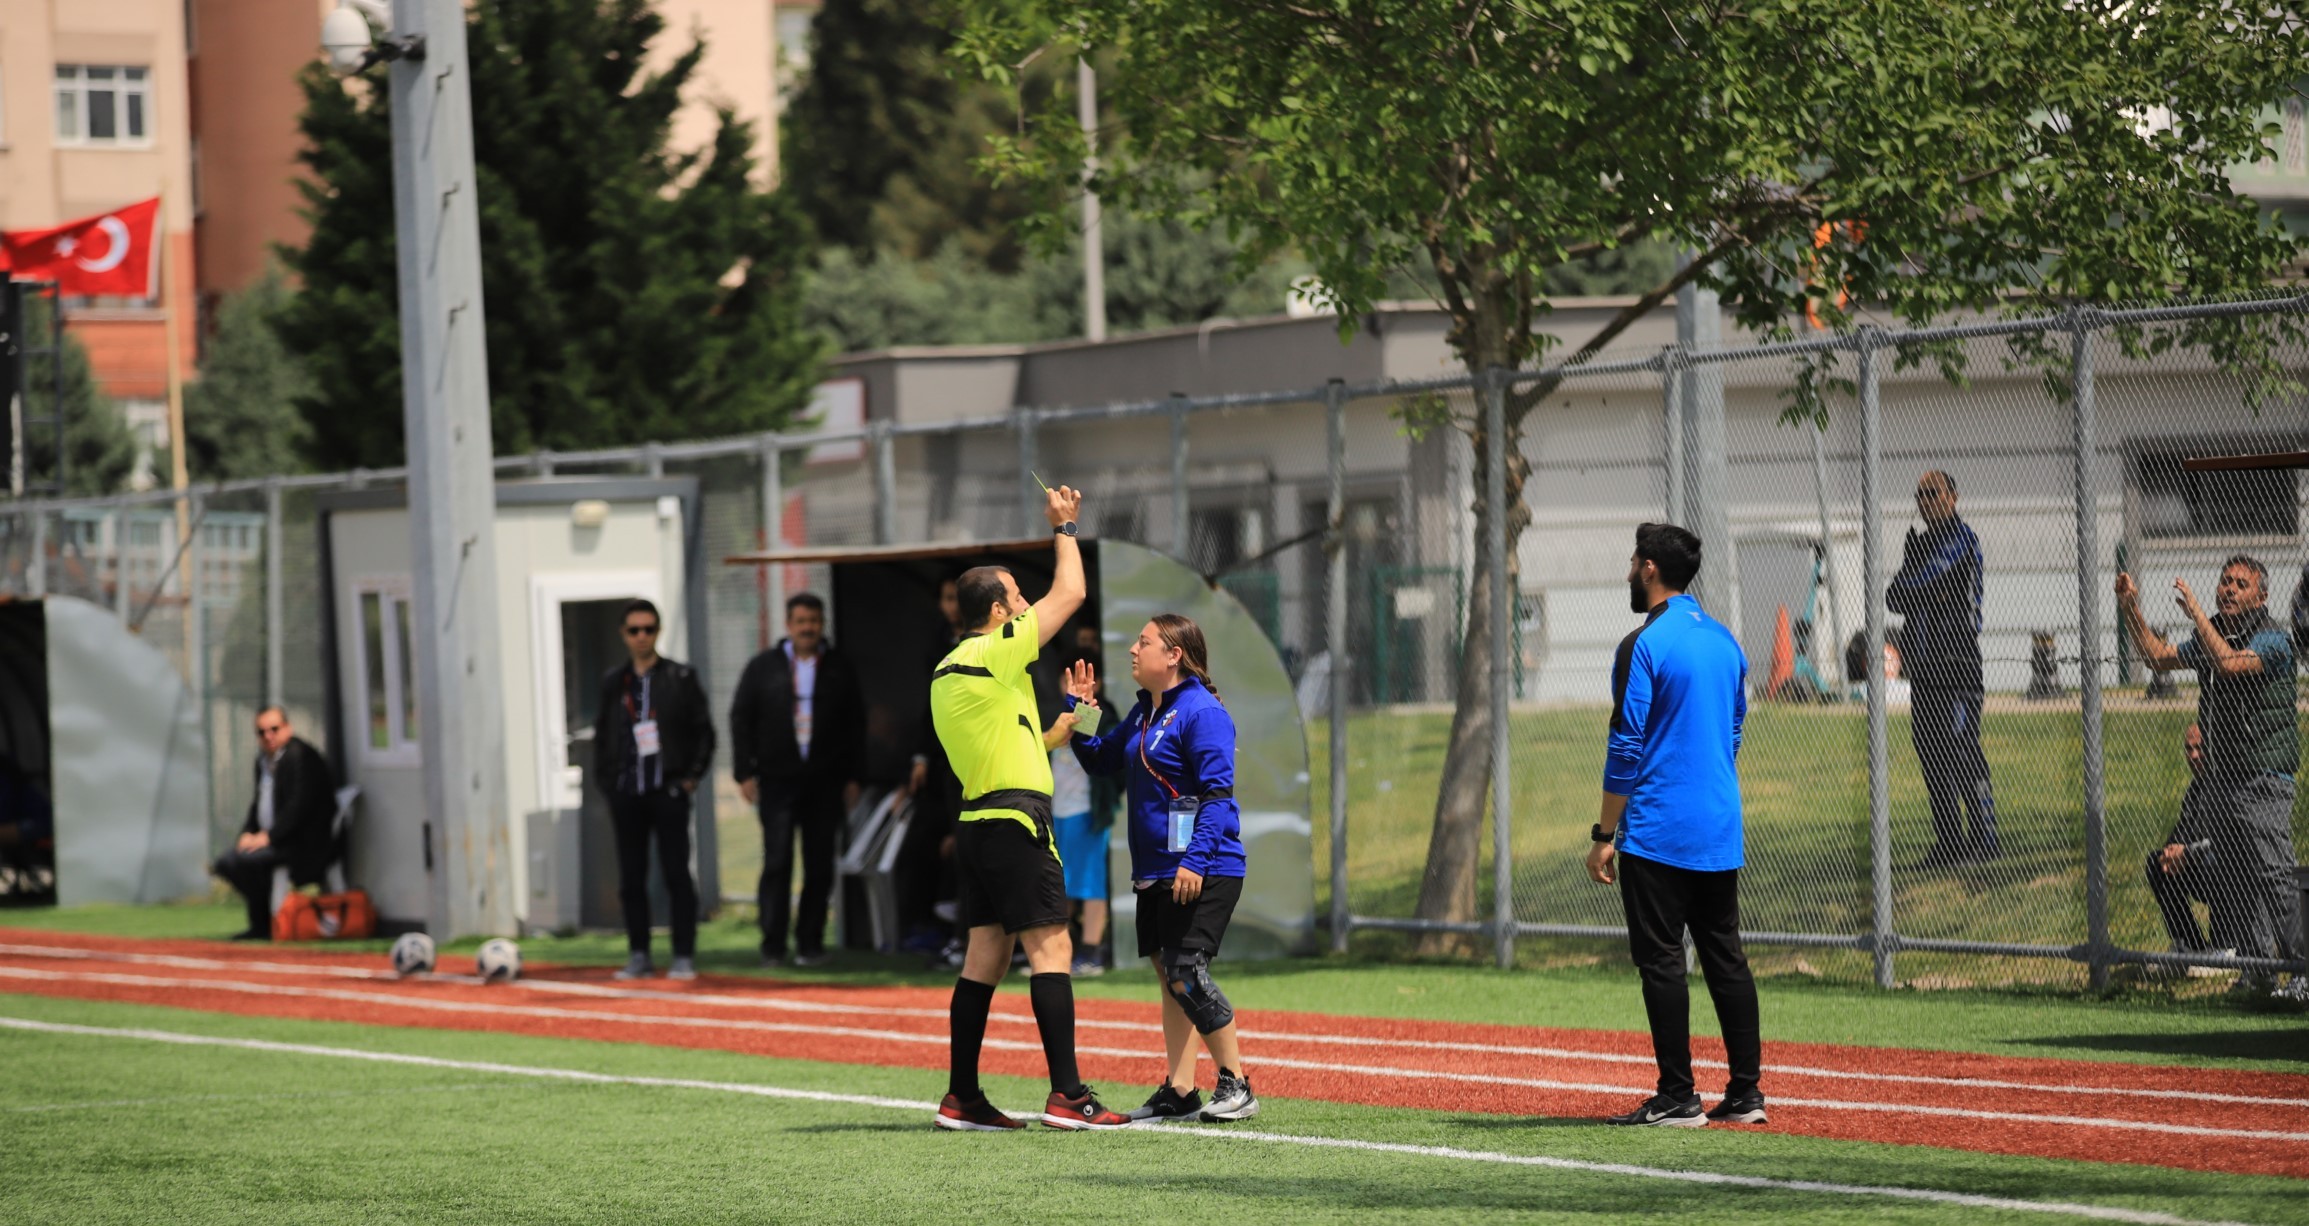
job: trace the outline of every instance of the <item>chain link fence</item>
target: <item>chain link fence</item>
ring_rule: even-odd
[[[782,636],[785,597],[830,588],[823,565],[721,565],[757,548],[1040,537],[1037,477],[1085,489],[1085,533],[1169,551],[1233,595],[1268,634],[1297,685],[1310,755],[1318,908],[1336,948],[1483,952],[1524,964],[1612,957],[1624,935],[1616,897],[1581,870],[1599,786],[1615,649],[1641,621],[1629,610],[1625,571],[1635,524],[1662,518],[1702,532],[1708,560],[1694,594],[1736,634],[1749,659],[1749,714],[1740,761],[1747,832],[1744,915],[1754,954],[1768,969],[1889,985],[2102,984],[2113,974],[2267,973],[2299,964],[2289,780],[2241,826],[2236,788],[2192,780],[2183,738],[2197,716],[2198,673],[2154,667],[2120,617],[2116,574],[2135,576],[2147,631],[2167,645],[2197,637],[2172,584],[2184,579],[2210,614],[2232,556],[2257,559],[2278,631],[2306,560],[2300,471],[2192,472],[2185,457],[2301,449],[2309,438],[2301,298],[1848,335],[1742,348],[1607,355],[1577,368],[1100,406],[1023,408],[996,418],[500,459],[506,479],[621,473],[695,477],[706,604],[691,633],[721,722],[744,661]],[[315,739],[328,726],[316,496],[359,483],[396,484],[389,472],[237,484],[184,495],[187,546],[171,493],[0,506],[0,591],[71,596],[115,611],[202,696],[212,840],[223,841],[249,804],[250,716],[275,700]],[[762,854],[752,814],[717,770],[721,893],[750,897]],[[2297,742],[2298,684],[2287,667],[2284,729],[2204,728],[2217,757],[2251,736]],[[2204,844],[2173,874],[2149,861],[2173,844]],[[1514,441],[1493,465],[1494,417]],[[1494,505],[1512,548],[1493,551]]]

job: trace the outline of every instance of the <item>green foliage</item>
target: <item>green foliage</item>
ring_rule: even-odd
[[[571,449],[774,429],[804,406],[817,373],[818,341],[800,325],[802,222],[785,200],[756,186],[749,128],[726,112],[705,149],[673,153],[665,147],[673,115],[694,79],[703,49],[694,44],[654,73],[644,70],[666,23],[645,0],[483,0],[471,7],[468,31],[494,447],[501,452],[544,447]],[[352,90],[316,65],[304,73],[305,196],[314,231],[305,249],[283,253],[306,286],[287,311],[280,332],[308,362],[315,388],[298,402],[312,428],[311,457],[325,466],[395,464],[402,456],[397,299],[388,106],[380,71]]]
[[[137,446],[119,405],[97,387],[86,350],[69,330],[62,333],[61,363],[66,493],[74,495],[98,495],[120,492],[136,464]],[[55,480],[57,447],[52,425],[31,425],[32,419],[53,419],[58,398],[58,357],[42,354],[25,358],[25,479],[29,486]],[[24,294],[26,347],[45,348],[50,344],[53,310],[47,297],[29,291]]]
[[[968,20],[958,51],[996,82],[1037,49],[1093,45],[1122,69],[1104,97],[1116,135],[1102,181],[1108,193],[1235,225],[1260,249],[1300,249],[1348,317],[1380,293],[1388,267],[1426,262],[1456,325],[1451,339],[1469,366],[1528,364],[1549,342],[1530,326],[1549,295],[1548,270],[1646,240],[1701,253],[1691,273],[1719,289],[1746,327],[1784,332],[1809,303],[1845,327],[1838,291],[1887,315],[1919,322],[1954,312],[2237,292],[2264,285],[2299,247],[2229,189],[2226,167],[2263,155],[2269,136],[2258,115],[2309,69],[2295,4],[2253,10],[2098,3],[1980,7],[1943,0],[1853,8],[1783,0],[1733,7],[1612,0],[1521,4],[1380,0],[1311,6],[1207,0],[961,0]],[[990,159],[1006,181],[1055,187],[1080,174],[1085,145],[1067,107],[1043,106]],[[1199,189],[1177,191],[1181,167],[1207,173]],[[1822,223],[1854,223],[1815,246]],[[1673,292],[1672,275],[1652,287],[1653,302]],[[1616,338],[1631,313],[1588,347]]]
[[[972,78],[957,80],[948,56],[953,28],[927,6],[898,0],[828,0],[813,19],[811,65],[784,116],[781,151],[783,190],[794,198],[822,240],[866,258],[885,251],[911,261],[932,261],[951,246],[975,263],[1002,273],[1017,272],[1025,255],[1016,224],[1042,205],[1055,205],[1070,193],[1050,192],[1047,200],[1017,186],[999,187],[973,166],[991,135],[1011,130],[1018,116],[1014,90]],[[1049,59],[1021,74],[1020,86],[1038,101],[1053,97],[1053,73],[1072,61]]]
[[[994,272],[952,241],[925,260],[910,260],[890,251],[863,258],[839,246],[823,253],[805,305],[808,322],[848,352],[904,345],[1034,342],[1080,336],[1084,329],[1079,244],[1046,254],[1030,253],[1017,273]],[[1244,271],[1237,250],[1221,236],[1191,230],[1176,221],[1140,219],[1110,214],[1105,218],[1107,307],[1110,326],[1118,333],[1189,324],[1220,316],[1264,316],[1282,310],[1292,274],[1302,266],[1275,260]]]
[[[191,478],[197,482],[222,481],[302,471],[312,429],[295,404],[314,387],[301,362],[280,338],[276,326],[295,296],[279,268],[270,265],[256,282],[223,300],[207,342],[198,380],[185,387],[187,462]]]

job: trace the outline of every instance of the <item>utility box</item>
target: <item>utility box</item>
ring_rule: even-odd
[[[565,810],[531,812],[527,815],[528,885],[526,913],[522,921],[525,934],[567,934],[579,929],[582,919],[580,822],[577,813]]]

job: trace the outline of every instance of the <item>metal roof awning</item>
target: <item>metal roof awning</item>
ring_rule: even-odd
[[[2295,469],[2309,469],[2309,451],[2269,453],[2185,458],[2182,468],[2189,472],[2260,471]]]
[[[834,564],[864,562],[898,562],[970,556],[992,553],[1016,554],[1054,549],[1054,536],[1021,539],[952,543],[914,543],[872,546],[787,547],[730,555],[723,560],[726,565],[801,564]]]

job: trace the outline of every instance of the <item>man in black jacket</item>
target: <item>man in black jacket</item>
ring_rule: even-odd
[[[254,727],[261,748],[255,763],[256,793],[233,850],[219,857],[211,870],[243,896],[250,924],[235,940],[270,940],[273,878],[276,869],[288,867],[293,883],[300,886],[321,882],[336,854],[332,829],[335,810],[333,777],[324,756],[314,747],[295,735],[284,710],[270,705],[258,712]]]
[[[781,961],[792,922],[796,965],[815,966],[825,959],[824,928],[834,879],[837,835],[862,768],[865,723],[863,695],[853,665],[825,639],[825,607],[822,598],[804,591],[787,600],[787,639],[756,656],[746,667],[737,688],[730,717],[734,775],[746,800],[756,805],[763,831],[763,870],[757,891],[764,963]],[[801,840],[803,880],[798,918],[792,915],[793,850],[797,833]]]
[[[632,660],[604,675],[594,737],[594,777],[608,797],[616,833],[620,901],[627,928],[630,961],[615,977],[631,980],[651,974],[651,919],[647,880],[650,846],[654,838],[668,897],[673,958],[668,979],[695,979],[694,957],[699,898],[690,866],[692,797],[700,780],[706,777],[715,745],[708,704],[695,669],[656,654],[661,618],[653,602],[637,598],[625,608],[621,628]]]

